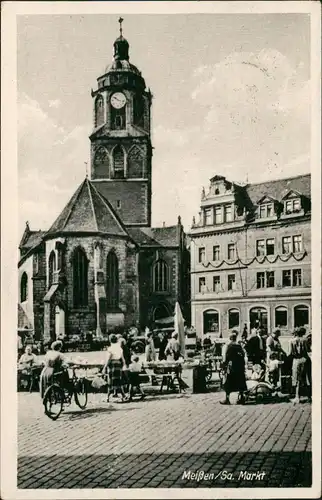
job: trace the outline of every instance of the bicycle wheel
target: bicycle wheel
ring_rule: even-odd
[[[88,397],[87,394],[87,388],[84,379],[81,379],[76,382],[74,391],[75,401],[78,406],[82,409],[85,409],[87,402]]]
[[[64,400],[64,391],[57,385],[51,385],[46,391],[44,395],[43,402],[45,409],[45,414],[53,420],[56,420],[62,412]]]

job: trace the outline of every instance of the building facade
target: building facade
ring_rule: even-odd
[[[18,315],[19,327],[33,327],[36,339],[52,340],[60,333],[70,335],[95,330],[99,336],[114,328],[138,324],[142,327],[173,315],[176,300],[180,303],[185,315],[189,315],[188,301],[189,255],[180,216],[172,227],[151,228],[152,166],[151,117],[152,95],[137,67],[129,62],[129,45],[121,32],[114,44],[114,60],[97,80],[97,90],[92,90],[93,106],[93,130],[90,136],[91,176],[83,181],[59,216],[48,231],[31,231],[28,222],[20,243],[20,260],[18,264],[19,294]]]
[[[268,332],[278,326],[286,336],[296,327],[304,325],[310,329],[311,321],[311,217],[310,174],[296,177],[256,184],[241,186],[227,180],[222,175],[211,178],[208,192],[202,191],[199,221],[194,220],[190,231],[191,269],[191,320],[199,336],[209,335],[227,337],[232,328],[242,331],[246,324],[248,332],[257,319]]]

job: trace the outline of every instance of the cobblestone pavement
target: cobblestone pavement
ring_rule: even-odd
[[[87,409],[83,411],[72,405],[66,409],[57,421],[52,421],[44,415],[42,405],[38,394],[19,393],[18,446],[18,488],[88,488],[225,487],[291,487],[311,485],[311,407],[308,403],[294,406],[289,403],[278,403],[266,405],[223,406],[218,403],[223,394],[217,393],[182,395],[165,395],[148,398],[142,402],[106,404],[101,394],[90,395]],[[244,473],[265,472],[264,476],[248,476]],[[202,479],[202,472],[209,475]],[[198,478],[192,475],[199,471]]]

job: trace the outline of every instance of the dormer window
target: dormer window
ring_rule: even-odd
[[[299,198],[296,199],[285,201],[285,212],[286,214],[297,213],[301,211],[301,202]]]
[[[274,204],[272,203],[264,203],[266,204],[262,204],[259,206],[259,210],[258,214],[259,218],[269,218],[275,215],[274,210]]]

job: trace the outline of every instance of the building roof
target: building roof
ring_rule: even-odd
[[[28,226],[25,231],[22,238],[20,243],[19,248],[27,251],[39,245],[40,244],[45,233],[45,231],[37,230],[39,231],[31,231]]]
[[[61,233],[102,233],[120,236],[127,236],[128,234],[122,222],[107,199],[98,191],[87,177],[81,184],[49,230],[46,235]]]
[[[291,190],[295,190],[307,198],[311,198],[311,175],[309,174],[293,177],[258,183],[245,186],[248,195],[253,204],[256,205],[260,199],[266,195],[279,201],[281,201],[286,194]]]
[[[136,243],[140,246],[169,247],[175,247],[179,246],[178,231],[178,226],[168,226],[170,227],[152,228],[128,228],[128,232]]]

